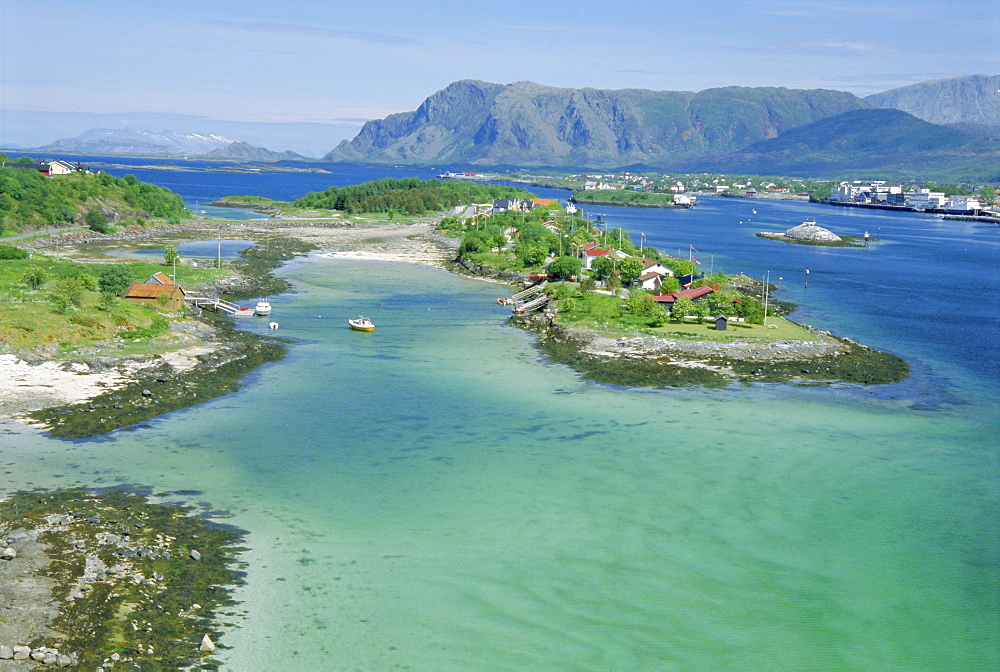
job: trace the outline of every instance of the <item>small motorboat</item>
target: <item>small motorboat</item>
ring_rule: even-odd
[[[272,309],[270,303],[262,298],[256,305],[254,311],[257,316],[266,316],[270,314]]]
[[[375,326],[371,320],[360,315],[358,318],[348,320],[348,323],[351,329],[359,331],[370,332],[374,332]]]
[[[234,312],[234,316],[239,317],[250,317],[255,315],[255,311],[253,308],[241,307],[237,307]]]

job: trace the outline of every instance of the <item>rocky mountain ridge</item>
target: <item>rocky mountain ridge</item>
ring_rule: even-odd
[[[365,124],[356,138],[344,142],[325,156],[323,160],[404,163],[461,163],[475,165],[517,164],[522,165],[615,166],[661,161],[666,159],[726,153],[777,135],[784,131],[850,110],[870,108],[874,105],[846,92],[818,89],[724,87],[696,93],[634,89],[613,90],[556,88],[523,81],[506,85],[463,79],[430,96],[415,112],[394,114]]]

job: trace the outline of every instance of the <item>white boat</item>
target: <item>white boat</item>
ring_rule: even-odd
[[[349,319],[348,322],[351,329],[366,332],[374,332],[375,326],[371,320],[360,315],[357,319]]]
[[[266,316],[270,314],[272,309],[270,303],[262,298],[256,305],[254,311],[257,316]]]

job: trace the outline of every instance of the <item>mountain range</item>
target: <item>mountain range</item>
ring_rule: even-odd
[[[724,87],[695,92],[661,92],[635,89],[613,90],[555,88],[524,81],[506,85],[470,80],[457,81],[426,99],[417,110],[367,122],[353,140],[340,142],[323,160],[401,164],[583,168],[643,168],[696,171],[745,172],[822,177],[837,176],[864,169],[902,175],[915,168],[943,178],[1000,180],[1000,132],[1000,112],[997,108],[998,77],[976,75],[902,87],[863,99],[846,92],[818,89]]]
[[[1000,181],[1000,75],[974,75],[919,83],[860,98],[847,92],[824,89],[721,87],[698,92],[559,88],[528,82],[501,84],[472,80],[457,81],[428,97],[417,109],[366,122],[354,139],[343,141],[323,157],[324,161],[456,167],[545,167],[567,169],[629,168],[693,172],[709,171],[838,178],[866,170],[886,177],[919,174],[928,179]],[[292,152],[276,152],[215,134],[160,132],[96,128],[77,137],[59,140],[34,151],[95,154],[204,157],[250,161],[308,160]]]
[[[115,155],[145,155],[180,156],[203,155],[228,145],[234,141],[221,135],[193,133],[176,133],[168,130],[157,132],[147,130],[95,128],[87,131],[77,137],[60,139],[48,145],[37,148],[37,151]]]

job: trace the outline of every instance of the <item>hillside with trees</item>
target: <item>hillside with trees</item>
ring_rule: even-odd
[[[139,181],[131,175],[120,178],[104,173],[93,174],[84,171],[50,177],[44,175],[36,170],[9,166],[11,159],[0,153],[0,161],[9,163],[0,169],[0,231],[10,234],[29,231],[58,225],[85,224],[98,231],[117,223],[143,223],[152,219],[175,223],[191,214],[184,208],[181,197],[167,189]],[[16,162],[32,163],[32,159],[22,158]]]
[[[389,178],[342,187],[332,187],[322,192],[309,193],[293,202],[295,207],[335,210],[349,214],[364,212],[396,212],[408,215],[416,215],[444,210],[466,204],[491,202],[495,199],[513,197],[525,199],[531,198],[532,194],[524,189],[466,181],[452,181],[424,180],[415,177],[399,179]]]

